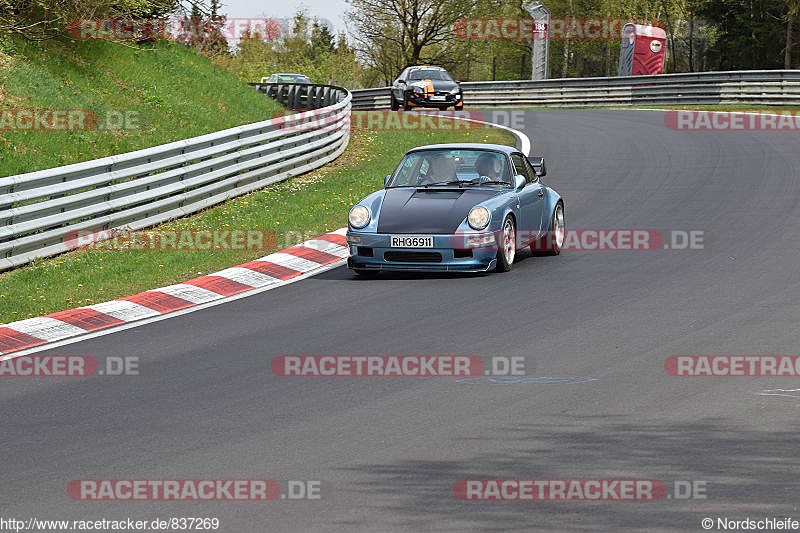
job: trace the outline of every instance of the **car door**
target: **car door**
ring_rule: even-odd
[[[542,229],[544,206],[544,190],[538,178],[530,165],[526,165],[526,158],[520,153],[512,153],[511,158],[516,174],[525,177],[526,185],[518,194],[520,206],[520,212],[522,220],[517,224],[520,232],[519,246],[525,246],[540,236]]]

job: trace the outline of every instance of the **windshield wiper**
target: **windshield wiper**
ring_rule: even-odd
[[[476,184],[480,185],[485,184],[494,184],[511,185],[507,182],[502,180],[483,180],[482,182],[480,178],[476,178],[474,179],[462,182],[468,184]]]
[[[431,186],[448,185],[460,184],[464,183],[463,181],[459,180],[451,180],[453,181],[431,183],[423,185],[422,187],[427,188]]]

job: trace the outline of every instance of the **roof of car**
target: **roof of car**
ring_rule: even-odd
[[[422,69],[441,70],[447,70],[442,67],[426,65],[420,65],[416,66],[410,66],[409,69]]]
[[[308,77],[307,75],[294,73],[275,73],[277,74],[273,74],[273,76],[293,76]]]
[[[504,145],[471,143],[450,143],[448,144],[438,144],[422,146],[414,148],[408,152],[443,149],[482,150],[496,151],[506,153],[519,152],[516,148]]]

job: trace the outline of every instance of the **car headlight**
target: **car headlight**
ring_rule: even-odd
[[[489,210],[483,207],[474,207],[470,212],[468,218],[468,222],[471,227],[476,230],[480,230],[485,228],[489,224],[490,218],[490,214]]]
[[[419,94],[423,93],[423,89],[422,88],[418,86],[414,86],[412,89],[413,92],[415,93],[419,93]]]
[[[360,205],[356,205],[350,210],[349,215],[349,222],[352,227],[358,229],[362,228],[368,225],[370,221],[370,214],[369,210],[365,207]]]
[[[457,86],[450,90],[450,94],[454,94],[454,95],[459,93],[461,89],[459,89],[461,88]]]

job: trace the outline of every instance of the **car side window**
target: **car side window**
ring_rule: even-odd
[[[535,181],[536,176],[532,169],[529,171],[525,164],[526,162],[524,157],[520,154],[511,154],[511,158],[515,169],[515,174],[524,176],[529,183]]]
[[[535,183],[539,181],[539,178],[535,170],[528,159],[524,157],[524,161],[525,167],[528,171],[528,172],[531,177],[532,178],[528,181],[531,183]]]

